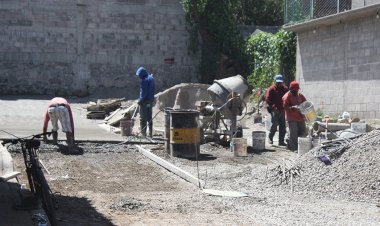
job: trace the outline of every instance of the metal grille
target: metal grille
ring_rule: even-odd
[[[330,15],[335,14],[346,11],[351,9],[352,4],[352,0],[285,0],[285,24],[289,25],[304,22],[309,20],[327,16]]]

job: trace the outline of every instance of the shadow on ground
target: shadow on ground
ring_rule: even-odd
[[[253,149],[253,147],[252,146],[248,146],[247,149],[247,153],[252,154],[260,155],[267,152],[276,152],[276,150],[274,149],[267,149],[261,150]]]
[[[91,205],[91,201],[89,199],[82,197],[83,198],[57,195],[54,197],[56,197],[58,208],[56,211],[56,217],[60,226],[84,225],[99,226],[114,226],[114,224],[102,214],[96,211],[96,209]]]

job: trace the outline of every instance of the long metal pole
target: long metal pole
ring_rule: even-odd
[[[337,13],[339,13],[339,2],[341,1],[337,0]]]
[[[310,16],[311,18],[309,19],[313,19],[314,17],[313,15],[314,11],[313,13],[314,2],[315,1],[311,0],[310,9]]]

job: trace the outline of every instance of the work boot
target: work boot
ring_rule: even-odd
[[[56,145],[58,144],[58,135],[57,131],[53,131],[52,134],[53,140],[53,144]]]
[[[269,144],[273,144],[273,138],[269,137]]]
[[[75,142],[74,143],[74,138],[72,134],[72,133],[67,132],[66,134],[67,142],[68,146],[74,146]]]
[[[287,145],[284,141],[280,141],[278,145],[281,146],[287,146]]]
[[[152,138],[153,136],[153,125],[149,125],[149,137]]]
[[[142,136],[146,136],[148,134],[146,132],[147,128],[145,127],[147,127],[146,124],[147,123],[141,123],[140,121],[140,133]]]

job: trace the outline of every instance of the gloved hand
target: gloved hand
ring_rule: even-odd
[[[45,134],[43,137],[43,142],[46,143],[47,143],[47,138]]]
[[[295,106],[291,106],[290,109],[297,110],[299,110],[300,109],[298,105],[293,105]]]

